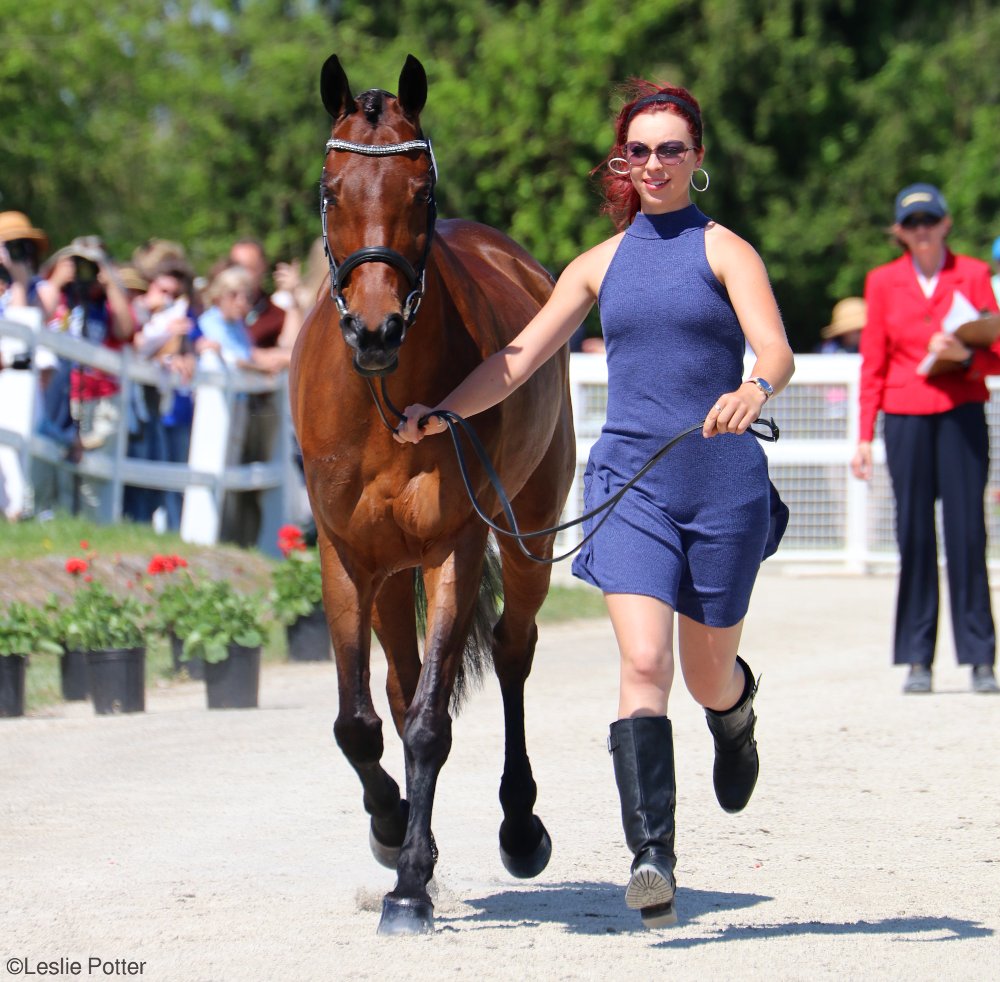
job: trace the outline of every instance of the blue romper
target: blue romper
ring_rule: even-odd
[[[622,487],[662,445],[679,432],[704,419],[718,396],[741,385],[745,338],[726,291],[709,266],[705,250],[705,228],[710,220],[694,205],[662,216],[638,213],[619,244],[601,287],[598,299],[609,367],[607,419],[584,472],[584,509],[595,508]],[[678,442],[622,499],[573,562],[573,574],[609,593],[641,594],[657,598],[699,623],[717,627],[733,626],[744,617],[760,563],[776,548],[774,523],[784,508],[769,482],[766,456],[751,433],[704,438],[697,431]],[[584,524],[585,535],[603,516]]]

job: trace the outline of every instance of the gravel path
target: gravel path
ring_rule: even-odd
[[[604,621],[543,627],[528,696],[528,726],[541,814],[554,840],[553,861],[536,881],[514,881],[502,870],[496,846],[502,743],[499,691],[491,678],[455,724],[453,751],[440,780],[433,827],[441,850],[434,936],[385,940],[375,935],[382,897],[394,879],[369,856],[359,784],[332,740],[336,679],[331,665],[265,665],[259,711],[208,712],[198,682],[152,689],[145,714],[99,719],[87,704],[60,705],[49,716],[0,721],[0,966],[0,979],[14,977],[12,959],[53,962],[81,964],[80,977],[139,977],[152,980],[509,979],[713,978],[765,979],[987,979],[1000,975],[1000,698],[972,695],[945,639],[933,696],[900,696],[901,674],[889,666],[888,648],[894,585],[890,578],[795,576],[777,572],[762,576],[745,634],[744,655],[763,677],[758,703],[762,775],[754,799],[742,815],[728,817],[716,805],[711,786],[712,744],[700,712],[681,687],[671,706],[677,741],[679,926],[646,933],[621,901],[628,864],[605,737],[615,706],[617,675],[612,634]],[[399,743],[388,733],[386,761],[397,778],[402,773]],[[380,692],[384,670],[378,658],[372,671]]]

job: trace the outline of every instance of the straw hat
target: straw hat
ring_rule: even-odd
[[[821,330],[821,338],[830,339],[853,331],[860,330],[865,327],[867,317],[865,299],[858,297],[848,297],[838,302],[833,309],[831,323]]]
[[[48,275],[49,271],[64,257],[78,257],[97,264],[107,258],[102,239],[95,235],[75,237],[69,245],[61,248],[50,256],[42,268],[43,275]]]
[[[41,230],[33,227],[25,214],[15,211],[0,212],[0,242],[6,242],[21,239],[33,239],[39,243],[38,251],[41,256],[48,252],[49,240],[46,234]]]
[[[117,268],[117,273],[122,284],[125,288],[144,292],[148,290],[149,286],[149,282],[135,267],[128,265],[124,265]]]

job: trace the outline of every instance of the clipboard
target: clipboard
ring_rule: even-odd
[[[942,330],[953,334],[968,347],[977,348],[988,348],[1000,337],[1000,315],[980,316],[978,311],[960,291],[955,291],[950,310],[942,322]],[[929,352],[917,367],[917,373],[923,376],[931,377],[956,371],[961,369],[961,364],[953,361],[939,361],[935,354]]]

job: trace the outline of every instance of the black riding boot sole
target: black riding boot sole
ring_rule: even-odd
[[[675,886],[672,880],[664,877],[661,871],[651,864],[642,864],[633,872],[626,891],[625,902],[627,907],[640,910],[643,924],[649,928],[653,928],[673,925],[677,923],[677,914],[674,906]]]

